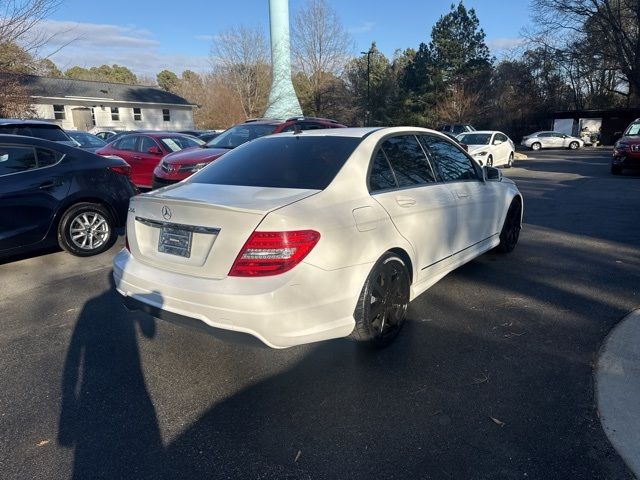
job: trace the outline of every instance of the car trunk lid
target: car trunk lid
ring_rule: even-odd
[[[127,227],[127,234],[132,255],[142,262],[168,270],[200,277],[215,278],[225,278],[242,247],[251,234],[269,212],[298,201],[318,192],[317,190],[252,187],[185,183],[150,194],[140,195],[132,199]]]

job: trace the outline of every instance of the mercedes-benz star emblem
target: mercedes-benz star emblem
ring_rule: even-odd
[[[165,206],[163,206],[161,211],[162,215],[165,220],[170,220],[172,216],[172,213],[169,207]]]

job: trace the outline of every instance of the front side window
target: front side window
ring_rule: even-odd
[[[480,178],[477,168],[469,157],[459,148],[450,142],[446,140],[428,135],[419,135],[420,141],[428,153],[430,158],[434,163],[439,172],[442,179],[446,182],[477,180]]]
[[[140,145],[138,150],[143,153],[148,153],[149,149],[152,147],[158,147],[157,143],[152,139],[152,138],[144,136],[146,137],[141,137],[141,141],[139,142],[139,146]]]
[[[170,114],[170,110],[168,109],[163,109],[162,111],[163,117],[163,121],[168,122],[171,120]]]
[[[508,137],[505,135],[501,133],[496,133],[494,138],[494,142],[497,140],[504,143],[508,141]]]
[[[332,137],[304,136],[303,135],[264,138],[249,142],[221,157],[190,178],[190,182],[197,183],[261,187],[323,190],[330,184],[340,169],[360,143],[361,139],[352,137]]]
[[[382,150],[387,157],[394,173],[399,187],[407,187],[431,183],[436,181],[432,170],[423,150],[414,135],[404,135],[390,138],[384,141],[382,145]]]
[[[112,121],[119,121],[120,119],[119,108],[117,107],[111,107],[111,117]]]
[[[63,120],[66,118],[64,105],[53,105],[54,114],[54,118],[57,120]]]
[[[384,152],[380,148],[374,158],[369,176],[369,187],[371,192],[393,189],[398,187],[395,177]]]
[[[134,121],[142,121],[142,115],[141,108],[133,108],[133,111]]]

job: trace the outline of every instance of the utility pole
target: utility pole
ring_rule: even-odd
[[[371,110],[370,103],[370,57],[374,52],[373,48],[366,52],[361,52],[361,54],[367,56],[367,100],[365,116],[365,126],[369,126],[370,120],[370,108]]]

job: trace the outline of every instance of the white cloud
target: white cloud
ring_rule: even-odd
[[[156,73],[166,68],[179,73],[187,69],[202,71],[208,68],[208,58],[204,56],[181,54],[162,54],[160,50],[161,44],[150,31],[138,28],[134,25],[120,25],[85,23],[65,21],[46,20],[41,24],[38,35],[50,38],[45,47],[38,52],[40,56],[49,56],[63,70],[76,65],[84,67],[98,66],[104,64],[118,64],[128,67],[135,73],[155,76]]]
[[[371,21],[364,21],[359,24],[359,25],[348,28],[348,32],[352,34],[361,34],[368,33],[372,31],[376,25],[376,23]]]
[[[523,45],[526,39],[523,38],[498,38],[485,41],[490,49],[495,51],[502,50],[507,50],[519,47]]]

